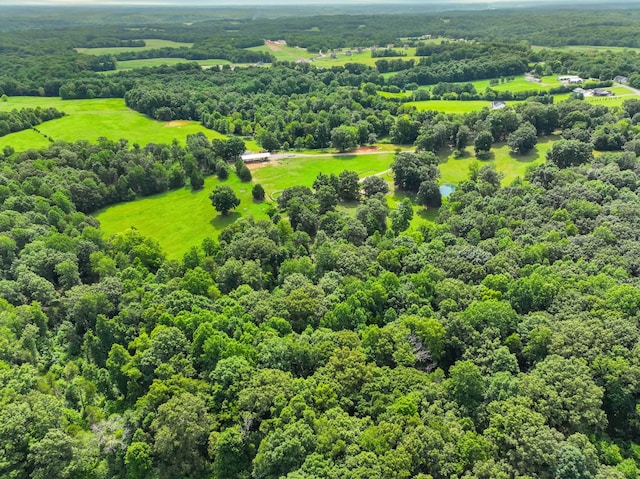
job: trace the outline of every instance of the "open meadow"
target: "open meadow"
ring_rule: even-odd
[[[420,101],[408,102],[403,105],[410,107],[414,107],[419,111],[423,111],[430,110],[447,113],[462,114],[480,110],[491,106],[491,102],[480,100],[467,101],[449,100],[428,100],[426,101]],[[507,102],[508,105],[514,104],[518,102]]]
[[[0,111],[8,111],[15,109],[40,107],[45,108],[52,107],[65,112],[67,116],[40,124],[36,127],[40,134],[33,130],[26,130],[0,137],[0,148],[9,145],[18,150],[46,147],[49,142],[48,137],[54,140],[73,141],[81,139],[95,141],[101,136],[115,141],[126,137],[130,142],[145,145],[150,142],[159,143],[171,143],[175,137],[181,144],[185,142],[187,135],[202,132],[209,138],[226,138],[222,134],[208,129],[196,122],[183,121],[161,122],[149,118],[142,114],[128,108],[123,99],[64,100],[48,97],[12,97],[6,102],[0,102]]]
[[[117,234],[133,226],[143,234],[155,238],[171,258],[178,259],[193,246],[200,244],[205,237],[217,236],[224,227],[241,217],[267,218],[268,203],[275,201],[280,191],[294,185],[311,186],[318,172],[338,174],[346,169],[356,171],[361,178],[374,174],[382,176],[390,185],[389,206],[394,207],[409,195],[393,191],[393,178],[390,166],[395,154],[388,152],[370,154],[316,155],[289,157],[252,170],[253,183],[260,183],[266,191],[266,200],[262,203],[255,203],[251,196],[252,184],[243,183],[233,174],[223,183],[232,187],[241,201],[240,206],[227,216],[218,215],[211,205],[208,195],[213,188],[221,182],[214,176],[206,178],[204,190],[193,192],[187,187],[150,197],[112,206],[100,212],[96,216],[107,235]],[[481,160],[480,164],[490,164],[503,174],[503,184],[508,184],[517,177],[523,177],[528,167],[543,162],[546,154],[556,137],[551,136],[541,138],[536,148],[527,155],[512,155],[505,144],[496,144],[487,160]],[[441,184],[456,184],[468,177],[470,165],[477,161],[470,146],[465,157],[455,159],[450,149],[440,155]],[[434,220],[435,212],[416,206],[414,224],[422,219]],[[343,210],[353,215],[356,204],[342,205]]]

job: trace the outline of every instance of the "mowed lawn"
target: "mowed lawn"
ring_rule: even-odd
[[[241,217],[267,218],[266,212],[272,195],[290,186],[301,185],[311,186],[316,175],[321,172],[338,174],[346,169],[357,171],[361,177],[387,170],[394,156],[391,152],[371,155],[353,155],[291,158],[254,170],[252,183],[241,183],[233,172],[224,183],[232,187],[241,201],[240,206],[226,217],[218,214],[212,206],[208,197],[212,189],[220,183],[215,176],[206,179],[204,189],[193,193],[188,187],[154,196],[112,206],[95,215],[106,234],[111,236],[134,226],[143,234],[157,240],[170,258],[178,259],[193,246],[200,245],[205,237],[216,237],[222,229]],[[262,184],[268,194],[264,203],[254,203],[251,194],[252,185],[256,183]]]
[[[185,43],[159,39],[144,39],[146,45],[143,47],[116,47],[94,48],[76,48],[77,53],[81,53],[95,55],[114,55],[125,52],[139,51],[162,48],[177,48],[184,47],[191,48],[194,43]]]
[[[277,165],[271,165],[258,169],[253,172],[254,181],[261,183],[268,195],[294,185],[312,186],[314,180],[320,171],[326,174],[338,174],[345,170],[352,170],[357,172],[360,177],[372,175],[389,169],[395,153],[385,153],[354,155],[341,155],[297,157],[280,160]]]
[[[529,154],[522,155],[511,153],[508,146],[504,143],[496,143],[492,148],[488,159],[480,160],[475,157],[472,146],[467,147],[465,156],[456,159],[450,150],[440,155],[441,161],[439,166],[441,173],[440,183],[445,184],[449,183],[456,184],[468,178],[469,168],[472,163],[477,162],[481,165],[487,164],[495,166],[496,170],[504,175],[502,184],[506,185],[510,183],[517,177],[523,178],[528,167],[545,162],[547,152],[559,137],[552,135],[539,138],[536,146]]]
[[[241,183],[233,173],[224,183],[232,187],[241,201],[240,206],[226,217],[218,214],[211,205],[208,196],[212,189],[220,183],[216,177],[207,177],[203,191],[193,192],[187,187],[178,190],[109,207],[96,215],[107,235],[117,234],[133,226],[145,235],[156,239],[170,258],[178,259],[193,246],[199,245],[205,237],[216,237],[222,229],[241,217],[267,218],[267,210],[283,189],[297,184],[311,187],[318,172],[338,174],[344,170],[354,170],[362,177],[380,173],[392,186],[393,179],[390,167],[395,153],[375,153],[377,154],[314,156],[287,158],[252,171],[253,183]],[[504,175],[503,184],[507,184],[517,177],[524,177],[527,167],[544,162],[546,153],[557,137],[551,136],[541,138],[536,148],[527,155],[512,155],[505,144],[498,144],[493,148],[489,159],[480,161],[481,164],[491,164]],[[470,146],[466,156],[456,160],[450,151],[441,155],[441,183],[457,184],[468,177],[470,165],[477,161]],[[260,183],[265,189],[267,197],[264,203],[255,203],[251,196],[251,189],[254,183]],[[408,195],[391,191],[388,204],[393,208]],[[417,206],[415,222],[430,218],[435,214]],[[355,203],[340,207],[351,214],[355,211]]]
[[[282,61],[295,62],[301,58],[308,59],[314,58],[317,54],[308,52],[305,48],[292,47],[284,45],[276,45],[273,47],[266,45],[261,45],[261,46],[246,48],[250,51],[256,51],[265,53],[269,53],[275,57],[277,61]]]
[[[202,132],[209,138],[225,138],[223,134],[207,129],[196,122],[162,122],[156,121],[128,108],[123,99],[62,100],[58,98],[42,97],[10,97],[8,102],[0,102],[0,111],[8,111],[14,109],[44,107],[53,107],[65,112],[67,116],[41,124],[36,127],[42,134],[27,130],[0,137],[0,148],[9,145],[18,150],[46,147],[49,141],[42,135],[46,135],[54,140],[73,141],[84,139],[94,142],[101,136],[113,140],[128,139],[130,143],[137,143],[143,146],[150,142],[159,143],[170,143],[175,139],[184,144],[187,135]]]
[[[251,194],[252,184],[240,182],[233,172],[226,181],[221,182],[214,176],[207,178],[203,189],[193,193],[189,187],[109,207],[95,214],[107,236],[119,233],[133,227],[144,235],[156,239],[170,258],[179,259],[193,246],[199,246],[205,237],[215,237],[227,226],[242,216],[253,216],[257,218],[267,218],[266,212],[269,206],[267,202],[257,203],[253,201]],[[209,196],[214,187],[220,184],[231,186],[241,201],[239,207],[225,216],[218,214],[212,205]]]
[[[440,112],[462,114],[480,110],[491,106],[491,102],[480,100],[467,101],[451,100],[428,100],[426,101],[417,101],[404,103],[407,106],[414,106],[419,111],[432,110]],[[507,102],[507,105],[511,105],[518,102]]]

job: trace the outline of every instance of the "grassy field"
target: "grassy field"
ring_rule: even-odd
[[[267,218],[268,201],[273,201],[281,190],[293,185],[311,186],[318,172],[338,174],[345,169],[354,170],[362,177],[378,173],[392,185],[393,179],[389,167],[395,154],[388,152],[374,154],[310,156],[288,158],[260,168],[253,171],[253,182],[262,184],[267,194],[267,203],[254,203],[251,197],[251,184],[242,184],[234,174],[224,183],[232,187],[241,200],[239,208],[226,217],[217,214],[209,202],[208,194],[219,181],[214,177],[207,178],[204,190],[195,193],[186,188],[110,207],[100,212],[96,216],[108,236],[135,227],[143,234],[157,239],[170,258],[179,259],[191,247],[200,244],[205,237],[218,235],[224,227],[241,217]],[[551,136],[542,138],[536,148],[529,155],[512,155],[505,144],[498,144],[492,149],[490,158],[480,163],[494,165],[498,171],[504,174],[503,184],[507,184],[517,177],[522,177],[529,166],[543,162],[547,151],[556,137]],[[478,161],[469,147],[465,157],[456,160],[450,151],[441,154],[441,183],[456,184],[467,178],[470,164]],[[432,220],[436,212],[417,207],[413,225],[425,220]],[[408,195],[393,191],[388,197],[390,207],[395,206]],[[350,204],[339,208],[354,215],[356,205]]]
[[[47,97],[11,97],[8,102],[0,102],[0,111],[7,111],[16,108],[54,107],[65,112],[68,116],[41,124],[36,129],[55,140],[74,141],[81,139],[94,141],[102,136],[114,140],[126,138],[132,143],[144,145],[150,142],[161,143],[169,143],[175,138],[183,144],[187,135],[202,132],[209,138],[225,138],[222,134],[207,129],[195,122],[158,122],[126,107],[123,99],[64,100]],[[48,144],[48,140],[31,129],[1,137],[0,148],[10,145],[19,150],[44,147]]]
[[[193,44],[191,43],[184,43],[158,39],[145,39],[146,46],[142,47],[117,47],[95,48],[77,48],[76,51],[80,53],[95,55],[113,55],[125,52],[139,51],[162,48],[177,48],[184,47],[191,48]]]
[[[241,201],[240,206],[226,217],[217,214],[211,205],[208,195],[215,185],[220,184],[216,177],[207,177],[204,189],[194,193],[188,188],[178,190],[109,207],[96,215],[107,235],[111,235],[125,230],[133,226],[143,234],[157,239],[170,258],[180,258],[191,247],[200,244],[205,237],[216,236],[224,227],[241,217],[253,216],[257,218],[267,218],[268,203],[254,203],[251,197],[252,185],[241,183],[233,173],[224,183],[232,187]],[[388,169],[394,155],[390,153],[383,154],[292,158],[283,160],[276,165],[269,165],[253,171],[254,182],[262,183],[268,198],[276,192],[293,185],[312,185],[313,180],[319,172],[338,173],[346,169],[356,170],[361,177]]]
[[[480,110],[485,107],[490,107],[491,103],[492,102],[479,100],[475,101],[463,101],[441,100],[432,100],[428,101],[421,101],[404,103],[407,106],[414,106],[418,111],[431,110],[448,113],[454,113],[459,114],[468,113],[473,111]],[[509,102],[506,104],[510,105],[517,102]]]
[[[208,68],[219,65],[230,64],[229,60],[217,59],[193,60],[188,60],[184,58],[155,58],[151,59],[147,59],[123,61],[117,61],[117,71],[128,70],[146,67],[154,67],[164,65],[172,66],[180,63],[195,62],[199,64],[204,68]]]
[[[318,55],[316,54],[308,52],[306,49],[281,45],[270,47],[267,45],[263,45],[249,48],[246,50],[270,53],[275,57],[277,61],[283,61],[294,62],[302,58],[305,59],[311,59]]]
[[[193,193],[189,187],[109,207],[95,215],[101,224],[103,231],[108,235],[116,234],[132,227],[138,229],[142,234],[157,239],[170,258],[180,259],[192,246],[200,245],[205,237],[217,236],[221,230],[242,216],[266,217],[267,203],[254,203],[251,194],[252,184],[242,184],[233,173],[224,183],[232,187],[241,201],[239,207],[226,216],[218,215],[212,206],[209,197],[211,190],[221,182],[215,177],[207,178],[203,189]]]
[[[440,183],[447,183],[456,184],[467,179],[470,165],[475,162],[482,164],[491,164],[504,175],[502,183],[509,184],[517,177],[523,178],[527,168],[544,162],[547,152],[558,137],[554,136],[541,137],[538,143],[532,151],[524,156],[511,153],[507,145],[503,143],[498,143],[492,148],[489,158],[485,160],[478,160],[474,155],[472,146],[466,149],[466,155],[461,158],[455,158],[452,153],[448,151],[440,155],[441,161],[440,167],[441,175]]]
[[[405,61],[410,60],[416,60],[420,58],[414,55],[416,49],[410,49],[406,52],[408,56],[400,57],[378,58],[371,58],[371,50],[365,50],[361,53],[354,53],[350,56],[346,55],[345,51],[341,52],[335,52],[337,58],[331,58],[329,53],[324,56],[325,57],[314,59],[313,65],[327,67],[338,66],[343,66],[348,63],[359,63],[374,67],[376,62],[384,59],[388,60],[401,59]]]

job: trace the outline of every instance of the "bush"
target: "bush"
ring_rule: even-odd
[[[252,196],[255,201],[263,201],[265,197],[265,193],[264,189],[260,184],[256,184],[252,189]]]

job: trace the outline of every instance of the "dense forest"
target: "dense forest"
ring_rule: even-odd
[[[327,68],[277,61],[261,51],[249,62],[272,61],[271,67],[202,69],[196,62],[104,74],[123,59],[77,53],[74,48],[112,46],[141,47],[130,17],[115,27],[96,25],[90,13],[75,27],[14,29],[0,34],[0,95],[60,96],[65,99],[124,97],[127,107],[158,120],[192,120],[229,136],[211,141],[203,132],[169,144],[138,145],[127,140],[51,141],[47,148],[18,151],[8,145],[0,153],[0,477],[14,479],[402,479],[638,479],[640,469],[640,100],[632,98],[611,107],[573,97],[556,103],[553,95],[573,89],[566,86],[548,92],[476,90],[470,80],[515,76],[531,69],[538,75],[575,74],[592,79],[585,87],[610,86],[615,75],[628,75],[632,85],[640,83],[640,57],[635,53],[532,50],[528,43],[558,44],[562,21],[576,19],[563,35],[563,42],[638,46],[637,11],[541,11],[512,11],[408,15],[300,17],[252,20],[250,35],[236,35],[250,20],[217,18],[186,25],[189,15],[140,20],[136,28],[155,28],[158,38],[194,43],[190,52],[236,54],[265,36],[313,48],[395,43],[400,35],[438,34],[474,40],[417,45],[417,61],[382,54],[373,67],[355,63]],[[240,202],[224,179],[236,177],[269,212],[261,218],[244,216],[178,258],[169,258],[157,241],[132,228],[108,238],[92,215],[104,207],[186,187],[199,190],[211,174],[221,181],[210,194],[211,206],[226,217]],[[389,154],[391,181],[350,171],[315,176],[312,186],[292,185],[268,197],[239,157],[247,147],[241,137],[255,139],[264,150],[334,148],[343,152],[384,139],[407,148]],[[542,137],[554,139],[544,161],[508,185],[488,161],[496,144],[506,144],[515,161],[534,149]],[[523,99],[516,105],[456,115],[416,109],[409,100]],[[0,137],[64,115],[56,109],[16,109],[0,114]],[[439,190],[441,157],[477,157],[448,199]],[[380,95],[392,89],[411,93],[403,98]],[[387,195],[391,189],[400,196],[396,205]],[[161,54],[151,48],[141,58]]]

